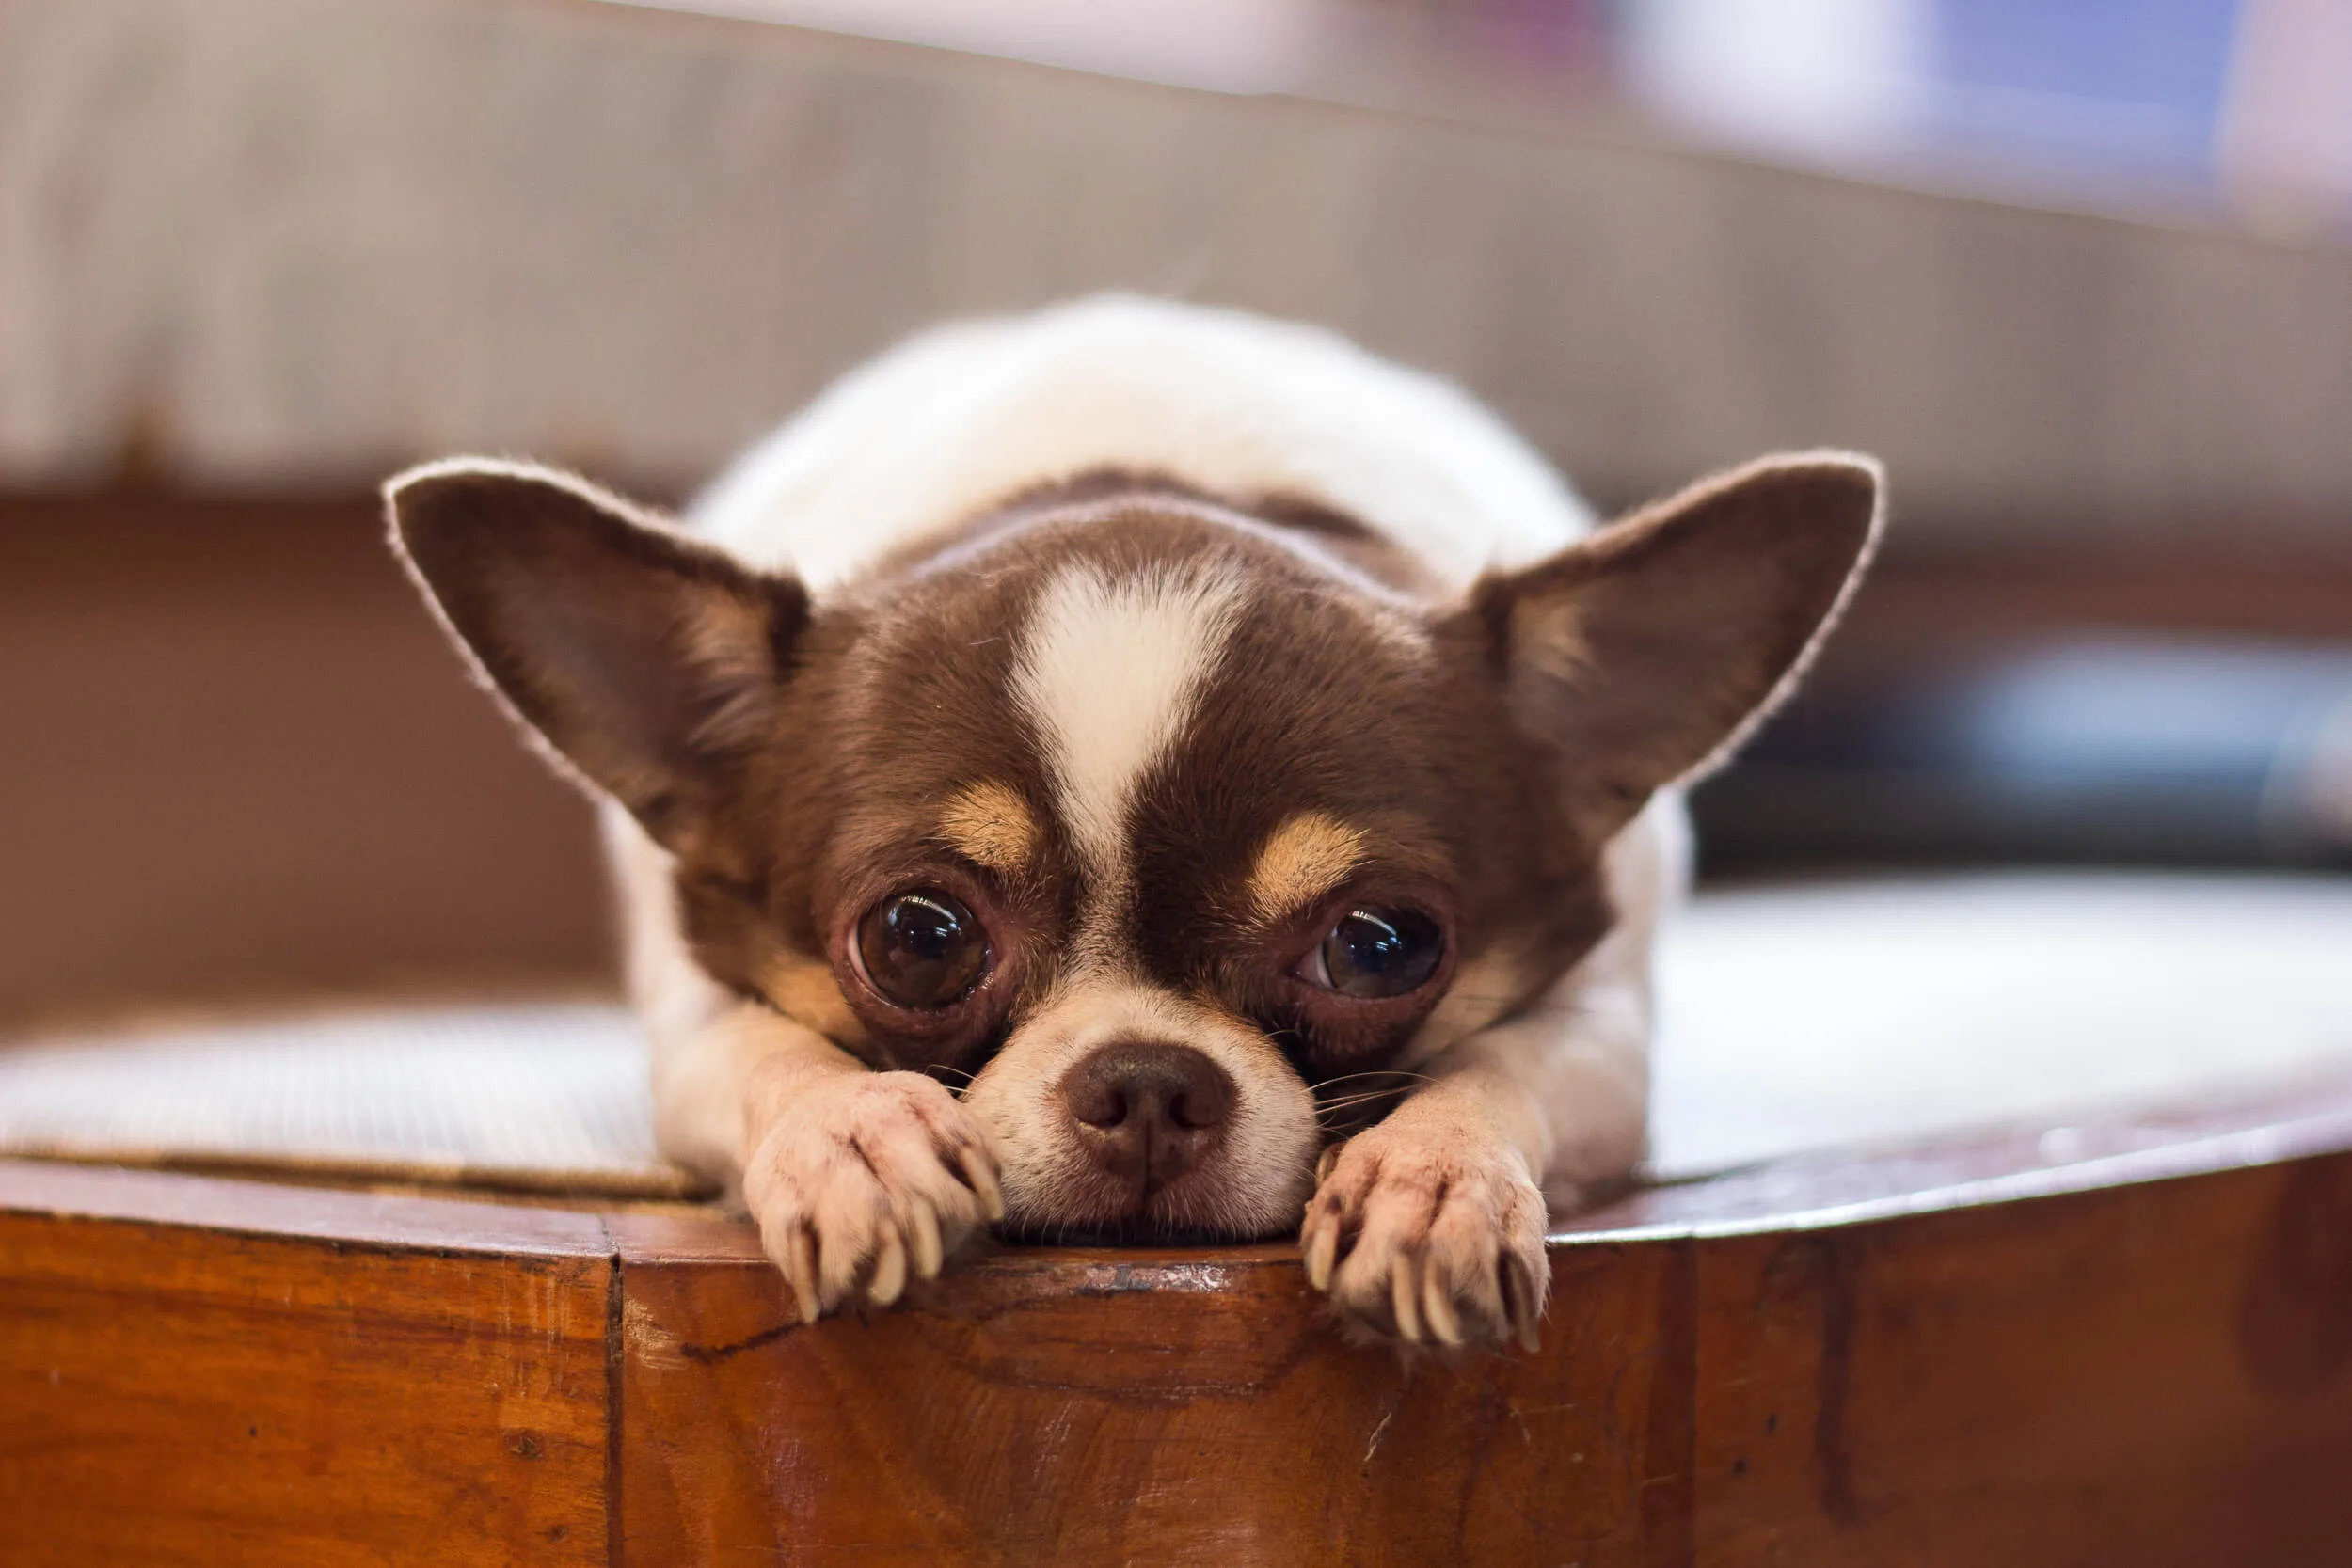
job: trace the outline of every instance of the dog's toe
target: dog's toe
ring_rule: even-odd
[[[975,1123],[938,1083],[915,1074],[892,1072],[841,1081],[792,1105],[762,1137],[744,1177],[744,1198],[761,1230],[764,1248],[791,1286],[803,1322],[858,1302],[887,1307],[902,1296],[911,1278],[931,1279],[957,1246],[1004,1212],[993,1158]]]
[[[1543,1201],[1517,1155],[1505,1149],[1460,1149],[1419,1145],[1375,1129],[1350,1143],[1329,1165],[1302,1230],[1303,1259],[1311,1285],[1327,1291],[1347,1323],[1375,1336],[1450,1348],[1515,1342],[1533,1350],[1549,1280],[1543,1255]]]

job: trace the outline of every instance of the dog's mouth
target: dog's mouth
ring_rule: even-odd
[[[1223,1062],[1194,1044],[1141,1037],[1114,1038],[1060,1064],[1049,1054],[1041,1070],[1007,1071],[1008,1054],[981,1074],[965,1099],[996,1149],[1007,1213],[994,1229],[1005,1240],[1021,1243],[1116,1245],[1182,1245],[1254,1241],[1295,1233],[1302,1222],[1319,1143],[1305,1086],[1271,1053],[1225,1050]]]
[[[993,1227],[993,1235],[1007,1243],[1041,1246],[1178,1247],[1265,1241],[1289,1236],[1297,1227],[1242,1228],[1176,1222],[1142,1213],[1120,1218],[1057,1221],[1041,1215],[1009,1220]]]
[[[1279,1223],[1239,1225],[1177,1218],[1150,1212],[1059,1219],[1051,1214],[1016,1212],[992,1229],[996,1238],[1018,1246],[1213,1246],[1238,1242],[1279,1242],[1297,1234],[1304,1212]]]
[[[1304,1217],[1303,1199],[1294,1196],[1290,1203],[1277,1202],[1272,1193],[1253,1196],[1253,1184],[1237,1183],[1231,1169],[1192,1169],[1169,1181],[1129,1183],[1099,1171],[1061,1171],[1058,1179],[1023,1180],[1022,1171],[1004,1172],[1009,1216],[993,1228],[1000,1239],[1017,1243],[1120,1246],[1178,1246],[1260,1241],[1294,1234]]]

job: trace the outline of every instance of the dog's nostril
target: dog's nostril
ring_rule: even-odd
[[[1221,1067],[1195,1048],[1161,1042],[1118,1042],[1096,1049],[1073,1068],[1060,1083],[1060,1093],[1073,1118],[1089,1132],[1084,1141],[1104,1167],[1142,1188],[1175,1178],[1193,1164],[1232,1113],[1234,1095],[1232,1081]]]
[[[1230,1085],[1224,1074],[1210,1064],[1215,1078],[1200,1086],[1190,1086],[1177,1093],[1168,1102],[1169,1116],[1175,1124],[1187,1130],[1203,1131],[1220,1124],[1230,1109]]]
[[[1115,1081],[1101,1075],[1073,1073],[1065,1085],[1064,1096],[1073,1116],[1078,1120],[1091,1126],[1105,1128],[1116,1126],[1124,1121],[1129,1110],[1126,1097]]]
[[[1097,1049],[1076,1065],[1064,1078],[1060,1090],[1073,1117],[1087,1125],[1108,1129],[1141,1119],[1198,1132],[1218,1126],[1230,1113],[1233,1087],[1227,1073],[1201,1052],[1190,1047],[1159,1042],[1136,1043],[1119,1042]]]

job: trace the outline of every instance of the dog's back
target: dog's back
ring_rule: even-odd
[[[1486,569],[1525,566],[1589,531],[1591,515],[1548,464],[1499,420],[1452,385],[1376,358],[1331,333],[1233,311],[1108,294],[1019,317],[948,325],[921,334],[859,369],[739,461],[694,507],[696,529],[755,564],[791,568],[818,594],[1019,492],[1106,468],[1168,478],[1217,497],[1313,503],[1349,518],[1419,559],[1438,589],[1457,593]]]

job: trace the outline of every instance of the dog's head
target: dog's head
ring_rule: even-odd
[[[1646,509],[1544,562],[1439,600],[1341,520],[1292,506],[1236,511],[1167,484],[1084,484],[1007,504],[934,556],[900,562],[818,600],[789,577],[755,571],[577,479],[516,465],[459,461],[412,471],[389,489],[397,546],[486,681],[567,769],[626,808],[674,858],[680,927],[702,967],[875,1064],[939,1073],[994,1136],[1013,1227],[1032,1232],[1263,1235],[1295,1227],[1324,1141],[1386,1109],[1420,1061],[1532,1000],[1594,945],[1611,920],[1597,857],[1652,793],[1726,749],[1801,667],[1871,546],[1879,515],[1876,467],[1837,454],[1757,462]]]

